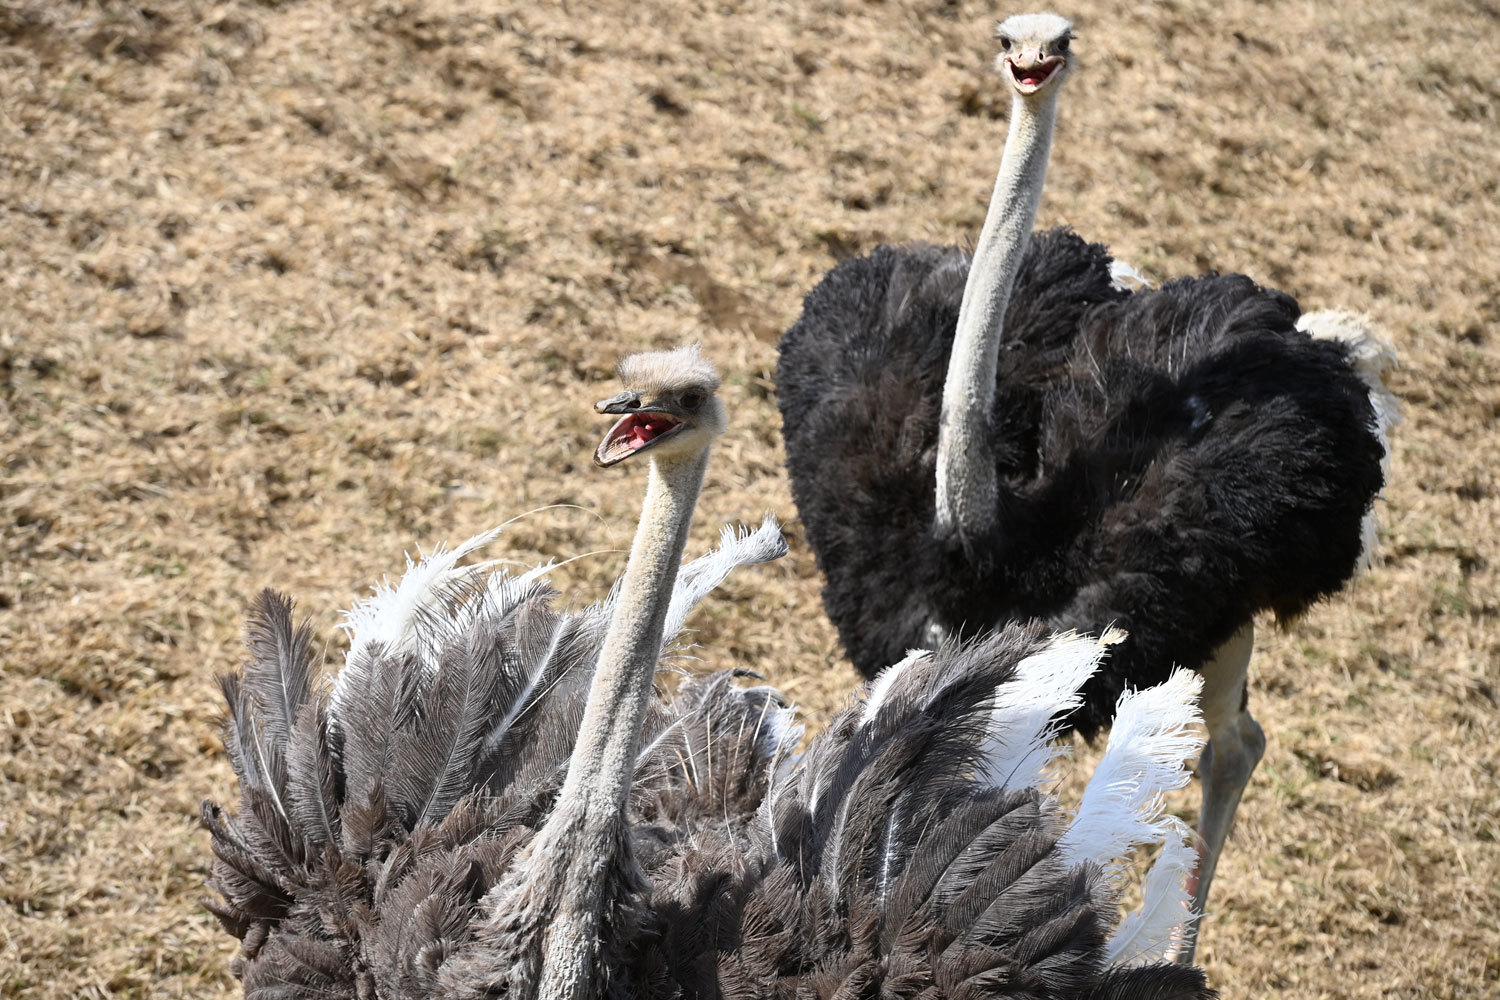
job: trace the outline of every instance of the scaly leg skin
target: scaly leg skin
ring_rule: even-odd
[[[1199,759],[1198,771],[1202,787],[1202,800],[1198,828],[1199,865],[1190,887],[1193,893],[1193,910],[1201,919],[1175,957],[1182,964],[1192,964],[1212,878],[1246,784],[1265,751],[1265,737],[1259,724],[1248,714],[1246,677],[1253,646],[1253,625],[1247,624],[1219,649],[1212,660],[1201,669],[1204,681],[1201,705],[1209,739]]]

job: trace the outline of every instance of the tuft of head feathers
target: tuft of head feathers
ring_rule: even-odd
[[[676,394],[692,390],[711,395],[720,389],[721,380],[713,364],[701,354],[699,345],[691,344],[668,351],[644,352],[627,356],[617,365],[617,375],[626,389],[639,393],[646,398]]]
[[[1073,37],[1073,22],[1059,15],[1051,13],[1027,13],[1009,16],[998,24],[995,30],[996,37],[1008,38],[1017,43],[1045,43]]]

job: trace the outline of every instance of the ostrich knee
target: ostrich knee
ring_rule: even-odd
[[[1264,753],[1265,737],[1261,727],[1245,710],[1228,726],[1210,732],[1210,740],[1200,757],[1199,770],[1202,783],[1202,804],[1198,829],[1202,854],[1194,905],[1196,912],[1205,913],[1209,885],[1244,789]]]
[[[1204,682],[1202,705],[1209,741],[1200,756],[1198,771],[1203,790],[1198,829],[1200,859],[1193,894],[1193,911],[1204,915],[1210,886],[1245,786],[1264,753],[1265,741],[1263,730],[1248,712],[1246,682],[1249,658],[1253,648],[1253,628],[1247,625],[1219,650],[1214,659],[1203,668]],[[1186,964],[1193,960],[1197,933],[1175,957]]]

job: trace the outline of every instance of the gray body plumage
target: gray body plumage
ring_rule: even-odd
[[[1107,967],[1105,947],[1118,918],[1116,886],[1101,861],[1073,857],[1057,846],[1069,819],[1042,789],[981,782],[976,764],[1005,741],[987,728],[997,690],[1016,682],[1017,665],[1058,645],[1036,629],[1012,628],[979,643],[949,646],[897,672],[874,693],[856,699],[798,756],[801,734],[777,693],[732,670],[684,679],[674,693],[653,696],[642,730],[618,852],[598,874],[607,887],[599,956],[601,996],[833,997],[859,986],[902,996],[1200,997],[1208,995],[1197,969]],[[511,890],[538,832],[555,808],[611,607],[558,614],[543,581],[452,570],[434,576],[403,631],[411,642],[364,646],[342,672],[358,675],[337,712],[311,663],[311,635],[293,624],[290,602],[267,591],[252,611],[245,666],[223,682],[231,713],[225,738],[241,787],[237,816],[206,803],[203,816],[213,836],[215,912],[242,944],[234,966],[248,997],[332,996],[425,997],[528,996],[540,972],[531,960],[536,917]],[[679,606],[737,565],[779,555],[780,534],[771,524],[684,568],[678,583]],[[553,865],[589,864],[589,859],[553,857]]]
[[[559,615],[539,572],[485,577],[456,564],[499,532],[432,555],[349,614],[350,656],[325,697],[311,667],[309,634],[293,625],[289,602],[267,591],[251,616],[248,663],[223,683],[231,714],[225,740],[242,789],[238,816],[204,804],[214,848],[215,912],[243,944],[235,967],[249,997],[317,996],[477,998],[979,996],[1167,998],[1207,996],[1200,971],[1149,964],[1186,933],[1186,849],[1180,824],[1160,815],[1161,792],[1184,782],[1197,683],[1188,674],[1119,704],[1125,738],[1112,742],[1072,825],[1044,789],[1053,719],[1068,709],[1103,654],[1100,641],[1015,627],[979,642],[908,655],[859,696],[798,756],[801,734],[777,693],[727,672],[686,678],[667,696],[652,683],[690,608],[738,566],[780,557],[787,549],[773,518],[751,533],[725,532],[719,552],[679,568],[712,441],[726,426],[716,372],[693,348],[627,358],[620,368],[627,390],[595,406],[619,417],[594,453],[600,467],[650,454],[650,485],[625,574],[603,605]],[[1114,937],[1121,858],[1143,843],[1162,843],[1146,907]]]

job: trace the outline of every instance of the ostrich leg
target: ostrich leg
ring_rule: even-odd
[[[1200,856],[1193,901],[1194,912],[1204,915],[1211,882],[1244,788],[1264,752],[1265,738],[1261,727],[1248,712],[1246,681],[1249,660],[1253,649],[1253,625],[1247,624],[1215,652],[1214,658],[1202,667],[1204,685],[1200,703],[1209,738],[1197,765],[1203,793],[1198,828]],[[1197,941],[1196,930],[1175,957],[1179,963],[1192,964]]]

